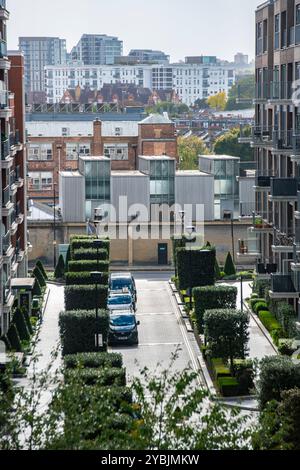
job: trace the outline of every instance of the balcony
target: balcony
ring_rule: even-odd
[[[252,127],[252,138],[251,145],[252,147],[261,146],[273,146],[273,128],[269,126],[261,126],[257,125]]]
[[[297,196],[297,209],[299,210],[295,211],[295,218],[296,220],[300,220],[300,191],[298,191]]]
[[[274,236],[272,248],[273,253],[284,253],[289,254],[294,253],[295,245],[295,231],[293,227],[288,227],[288,228],[284,230],[286,231],[280,230],[274,227]]]
[[[271,201],[293,202],[298,200],[298,194],[299,182],[297,178],[280,178],[274,177],[276,178],[271,178],[271,189],[269,197]]]
[[[270,86],[269,101],[270,104],[279,104],[277,103],[286,104],[291,104],[291,102],[294,90],[293,89],[293,81],[272,81],[274,82],[270,82]]]
[[[7,57],[7,45],[6,41],[2,40],[0,40],[0,58],[4,58]]]
[[[271,286],[270,295],[271,299],[282,299],[280,298],[289,299],[298,298],[299,294],[296,290],[293,282],[291,274],[271,274]]]
[[[10,231],[9,231],[5,234],[7,235],[2,236],[2,253],[4,256],[8,254],[10,247],[11,249],[11,238]]]
[[[8,92],[3,87],[3,85],[1,85],[0,88],[0,109],[4,109],[8,107]]]
[[[277,264],[273,263],[274,264],[269,263],[267,264],[261,263],[257,263],[256,268],[256,275],[258,279],[270,279],[271,275],[277,273]]]
[[[271,187],[271,175],[266,172],[258,172],[260,171],[256,172],[255,181],[255,185],[254,189],[257,191],[270,191]]]
[[[248,240],[239,240],[238,243],[238,251],[237,256],[239,259],[260,258],[261,256],[260,250],[258,248],[258,241],[256,237],[252,239],[249,236]]]
[[[262,216],[257,214],[254,214],[253,217],[253,224],[252,231],[256,233],[268,233],[273,232],[273,225],[267,222],[266,223],[265,217]]]
[[[8,186],[2,190],[2,207],[7,207],[7,206],[10,201],[10,186]]]

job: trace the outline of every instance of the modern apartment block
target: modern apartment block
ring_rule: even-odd
[[[159,90],[174,90],[182,102],[192,106],[197,99],[204,99],[221,91],[228,93],[235,82],[235,71],[231,65],[224,65],[217,63],[204,63],[152,64],[101,66],[66,65],[50,66],[45,66],[45,87],[48,103],[59,103],[67,89],[75,89],[78,85],[82,88],[89,87],[100,91],[104,84],[134,84],[141,87],[148,88],[152,91]]]
[[[276,0],[266,2],[257,8],[256,15],[256,121],[251,140],[256,154],[257,167],[255,187],[256,197],[256,213],[253,217],[253,226],[250,230],[249,241],[242,240],[240,244],[240,258],[250,256],[257,260],[257,274],[263,278],[271,278],[271,289],[270,294],[272,299],[288,299],[297,308],[300,290],[300,211],[300,109],[298,100],[300,71],[300,0]],[[296,101],[292,95],[296,91]]]
[[[58,171],[77,170],[79,157],[98,156],[103,156],[110,159],[112,171],[135,171],[138,167],[138,156],[152,156],[165,154],[177,160],[177,137],[174,123],[164,116],[158,115],[146,117],[142,114],[116,114],[105,113],[95,120],[95,114],[77,113],[70,114],[58,113],[54,115],[41,113],[37,113],[27,116],[26,129],[29,142],[28,151],[29,197],[32,199],[52,203],[54,184],[59,184]]]
[[[26,184],[25,127],[24,123],[25,105],[25,99],[23,86],[24,66],[23,56],[18,52],[7,53],[6,32],[6,23],[10,16],[6,8],[6,2],[2,0],[0,4],[0,34],[1,38],[0,65],[0,114],[1,136],[1,202],[0,206],[1,218],[0,259],[0,280],[1,284],[0,295],[0,335],[5,334],[10,323],[12,306],[15,298],[15,293],[12,288],[13,280],[18,277],[27,277],[27,254],[28,250],[27,241],[26,210]]]
[[[76,46],[71,51],[71,60],[81,61],[85,65],[107,65],[114,64],[116,57],[122,56],[123,52],[123,42],[116,37],[97,34],[84,34]]]
[[[25,90],[28,95],[28,101],[31,102],[31,95],[34,93],[40,93],[45,91],[44,67],[47,65],[52,65],[65,64],[67,59],[66,40],[55,37],[19,37],[19,50],[24,54],[25,68]]]
[[[168,64],[170,60],[170,56],[161,51],[144,49],[132,49],[129,53],[129,57],[131,57],[135,59],[139,62],[144,64],[149,63],[164,63]]]

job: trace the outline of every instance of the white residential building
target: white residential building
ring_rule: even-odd
[[[88,87],[99,90],[106,84],[127,83],[154,90],[174,90],[182,102],[188,105],[193,105],[197,99],[203,99],[222,91],[228,93],[235,81],[235,72],[232,66],[217,64],[193,64],[180,63],[176,64],[157,64],[151,65],[141,64],[137,65],[101,66],[67,65],[45,66],[45,86],[48,103],[58,103],[67,89],[73,89],[79,85],[83,88]]]

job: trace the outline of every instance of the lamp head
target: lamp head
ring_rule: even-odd
[[[189,235],[191,236],[194,232],[195,234],[195,227],[193,226],[190,226],[186,227],[186,230],[188,234]]]

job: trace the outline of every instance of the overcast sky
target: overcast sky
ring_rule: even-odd
[[[8,24],[8,49],[17,49],[19,36],[58,36],[67,40],[68,51],[76,44],[83,33],[97,33],[117,36],[124,41],[124,53],[127,54],[131,48],[144,48],[159,49],[171,55],[171,60],[176,61],[188,55],[215,55],[223,59],[232,60],[235,53],[239,51],[249,54],[250,58],[254,58],[254,12],[257,5],[263,1],[256,0],[79,0],[7,0],[7,7],[11,14]]]

